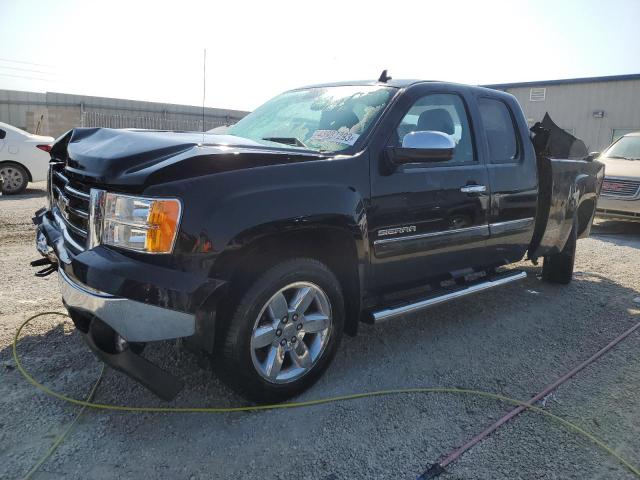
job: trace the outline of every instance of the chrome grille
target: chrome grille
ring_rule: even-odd
[[[90,192],[90,188],[65,171],[64,163],[51,163],[51,190],[50,195],[51,203],[51,207],[55,215],[64,222],[65,229],[71,238],[67,238],[78,250],[84,250],[87,241],[89,216]]]
[[[622,197],[634,197],[639,193],[640,187],[640,183],[639,181],[605,178],[601,190],[602,195]]]

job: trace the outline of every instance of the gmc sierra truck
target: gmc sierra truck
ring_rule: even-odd
[[[544,128],[531,133],[516,99],[507,93],[478,87],[432,81],[395,81],[383,75],[379,80],[328,84],[287,91],[266,103],[221,134],[94,128],[75,128],[58,139],[51,150],[47,207],[35,213],[36,245],[43,257],[31,264],[43,266],[40,276],[57,271],[64,305],[88,345],[101,360],[132,377],[164,399],[174,398],[182,382],[141,355],[145,343],[181,338],[192,349],[205,352],[225,380],[253,401],[280,401],[302,392],[316,381],[334,357],[343,333],[355,335],[360,322],[380,322],[524,278],[527,273],[503,266],[528,258],[535,263],[543,258],[542,280],[562,284],[571,281],[577,239],[589,234],[604,173],[603,165],[592,159],[559,159],[546,157]]]

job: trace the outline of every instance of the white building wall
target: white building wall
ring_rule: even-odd
[[[555,123],[584,141],[589,151],[601,151],[612,142],[614,130],[640,130],[640,79],[633,80],[607,81],[553,85],[544,84],[510,87],[502,88],[516,97],[523,109],[528,122],[532,124],[541,120],[547,111]],[[530,88],[546,88],[546,97],[544,101],[530,101]],[[593,112],[604,112],[604,117],[598,118]]]

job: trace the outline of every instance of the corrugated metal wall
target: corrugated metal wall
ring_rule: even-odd
[[[202,130],[202,107],[86,96],[66,94],[52,92],[42,93],[0,90],[0,122],[4,122],[33,133],[39,128],[39,133],[56,137],[74,127],[89,126],[99,126],[117,128],[146,128],[188,130]],[[249,112],[226,109],[205,108],[205,129],[235,123]]]
[[[46,94],[44,93],[13,91],[9,90],[0,90],[0,121],[26,130],[27,124],[27,114],[29,111],[32,118],[39,117],[46,114]]]
[[[110,114],[93,111],[83,111],[80,124],[84,127],[130,128],[154,129],[159,130],[194,131],[206,131],[219,126],[228,125],[232,122],[230,118],[220,117],[205,117],[204,122],[204,128],[202,117],[182,118],[171,118],[167,115],[152,115],[139,113],[130,115],[118,114]]]
[[[518,100],[530,124],[541,120],[547,111],[552,119],[560,126],[584,141],[589,151],[601,151],[612,142],[614,130],[640,130],[640,80],[623,80],[621,81],[604,81],[598,82],[555,85],[529,85],[521,87],[508,87],[504,90],[514,95]],[[545,101],[530,101],[530,88],[546,88]],[[604,117],[598,117],[594,112],[604,112]]]
[[[51,92],[41,93],[0,90],[0,120],[34,133],[39,124],[41,134],[57,136],[74,127],[81,126],[99,126],[196,130],[202,130],[202,111],[200,107],[64,94]],[[541,119],[548,111],[556,123],[584,141],[590,151],[601,151],[610,143],[616,130],[622,132],[635,129],[640,130],[640,79],[559,84],[529,84],[525,86],[505,86],[505,90],[517,97],[530,124]],[[208,108],[205,111],[205,129],[236,122],[248,112]],[[537,87],[546,88],[545,101],[530,101],[530,90]],[[605,116],[599,118],[593,113],[603,111]]]

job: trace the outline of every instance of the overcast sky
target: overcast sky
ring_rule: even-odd
[[[0,0],[0,89],[52,91],[174,103],[201,105],[203,91],[203,49],[207,48],[206,106],[250,110],[283,90],[308,84],[339,80],[376,78],[384,67],[396,78],[438,79],[474,84],[640,73],[640,0],[427,1],[268,1],[209,1],[73,0]]]

